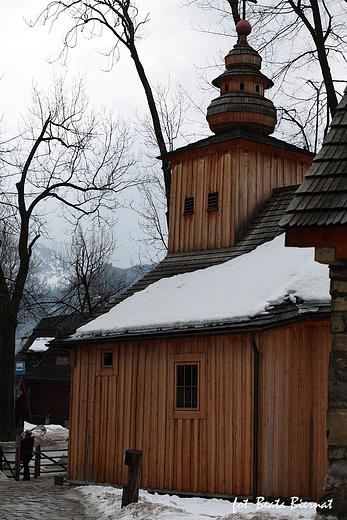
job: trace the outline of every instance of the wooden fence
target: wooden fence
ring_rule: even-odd
[[[43,474],[51,473],[52,474],[62,473],[67,471],[67,450],[61,449],[47,449],[43,451],[40,444],[36,446],[32,462],[29,467],[31,475],[32,475],[36,478]],[[2,446],[0,446],[0,469],[7,477],[19,480],[23,467],[19,458],[19,449],[11,451],[4,452]]]

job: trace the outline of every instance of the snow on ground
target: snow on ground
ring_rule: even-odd
[[[76,488],[82,496],[88,512],[100,520],[112,519],[117,520],[131,520],[135,519],[150,520],[206,520],[210,519],[221,520],[314,520],[316,504],[302,501],[296,497],[293,498],[293,504],[286,506],[280,501],[266,502],[261,496],[256,503],[232,501],[217,499],[189,498],[182,498],[175,496],[152,494],[140,489],[139,503],[121,507],[122,490],[107,486],[99,486],[90,485]]]
[[[99,520],[207,520],[314,520],[316,504],[311,502],[305,502],[297,497],[292,497],[292,505],[285,506],[279,499],[275,499],[271,502],[266,502],[262,497],[258,497],[257,503],[239,500],[229,501],[220,499],[188,498],[183,498],[173,495],[150,494],[144,490],[140,490],[139,502],[121,509],[122,490],[111,486],[95,485],[73,487],[79,494],[89,514]],[[51,443],[67,439],[69,430],[59,425],[37,425],[25,422],[24,429],[32,431],[36,438],[44,439],[47,443]],[[0,473],[0,480],[6,477]],[[329,504],[325,505],[329,508]]]
[[[289,248],[284,246],[284,234],[272,240],[258,247],[253,251],[216,266],[159,280],[140,292],[136,293],[119,304],[106,313],[77,329],[74,338],[102,335],[134,330],[147,330],[164,327],[178,328],[183,326],[213,323],[227,323],[246,320],[257,315],[265,314],[273,306],[289,299],[295,302],[298,298],[308,303],[330,302],[328,266],[314,262],[314,248]]]

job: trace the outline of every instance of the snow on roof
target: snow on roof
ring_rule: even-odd
[[[43,352],[47,350],[48,350],[49,347],[45,345],[54,338],[51,337],[38,337],[40,338],[36,338],[28,350],[31,351],[39,352]]]
[[[328,266],[314,262],[314,248],[290,248],[284,247],[284,234],[248,253],[216,266],[159,280],[141,291],[134,294],[114,307],[110,311],[77,329],[72,339],[84,338],[99,335],[110,335],[123,332],[133,332],[165,328],[174,328],[245,321],[255,316],[264,314],[275,305],[289,299],[295,302],[297,297],[307,303],[328,303],[330,299]]]

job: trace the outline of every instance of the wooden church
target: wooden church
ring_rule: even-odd
[[[165,158],[171,162],[172,172],[168,255],[156,268],[118,299],[110,309],[79,329],[61,344],[71,349],[72,374],[68,479],[79,482],[125,484],[128,470],[123,461],[124,450],[137,449],[143,451],[142,488],[161,492],[228,497],[290,497],[295,495],[305,499],[318,500],[327,467],[326,423],[328,360],[331,341],[329,290],[315,292],[318,285],[329,285],[328,271],[319,271],[310,291],[304,294],[300,286],[311,284],[311,276],[303,275],[294,283],[296,272],[312,260],[296,260],[296,251],[280,252],[281,230],[279,223],[312,161],[313,155],[307,151],[270,136],[276,125],[276,108],[263,94],[273,84],[261,71],[261,57],[246,41],[251,29],[247,21],[237,24],[238,42],[225,58],[225,71],[212,82],[220,91],[207,110],[207,120],[214,135],[171,152]],[[283,281],[292,268],[287,286]],[[257,291],[264,291],[261,301]]]

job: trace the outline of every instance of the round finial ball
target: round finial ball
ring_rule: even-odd
[[[236,26],[236,30],[239,36],[247,36],[251,33],[252,27],[250,23],[248,21],[244,20],[240,20],[237,24]]]

